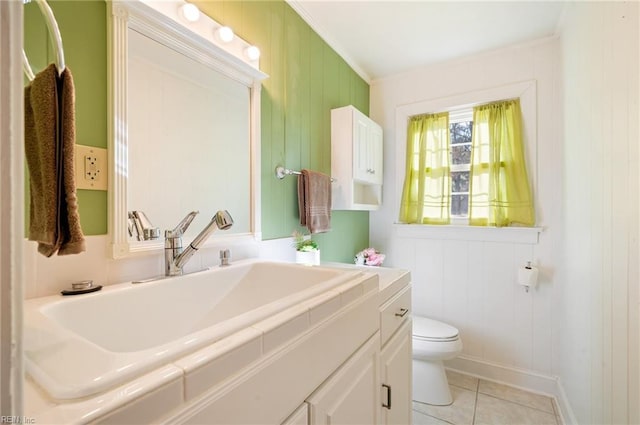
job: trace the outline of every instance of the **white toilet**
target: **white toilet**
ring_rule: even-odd
[[[450,405],[453,401],[442,361],[457,357],[462,350],[463,345],[457,328],[441,322],[420,316],[413,316],[413,400],[433,405]]]

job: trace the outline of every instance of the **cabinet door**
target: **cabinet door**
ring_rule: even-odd
[[[379,336],[377,332],[374,337],[370,339],[306,400],[310,406],[310,425],[378,424],[379,406]]]
[[[366,182],[370,180],[371,176],[370,171],[370,138],[369,121],[367,117],[353,111],[353,178],[355,180]]]
[[[383,184],[383,135],[382,128],[372,121],[369,130],[369,164],[370,180],[372,184]]]
[[[353,143],[353,156],[354,160],[353,169],[353,179],[368,184],[382,184],[383,176],[382,164],[383,162],[383,137],[382,128],[363,114],[354,112],[353,129],[354,138]]]
[[[412,341],[411,320],[408,320],[389,341],[381,353],[381,374],[383,389],[381,415],[382,423],[386,425],[403,425],[410,424],[412,419],[411,393],[412,383]]]

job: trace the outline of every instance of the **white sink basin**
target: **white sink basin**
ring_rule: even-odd
[[[54,296],[25,301],[25,330],[24,348],[27,371],[54,399],[66,399],[82,397],[100,392],[216,341],[266,318],[348,281],[361,273],[352,271],[254,260],[239,262],[224,268],[214,268],[208,271],[135,285],[128,283],[108,286],[98,293],[67,297]]]
[[[273,309],[268,307],[270,303],[287,298],[293,302],[295,294],[303,293],[303,299],[312,294],[306,290],[341,275],[334,270],[302,267],[283,263],[262,263],[258,262],[235,267],[220,268],[207,272],[150,282],[90,297],[75,297],[40,308],[42,314],[57,324],[106,350],[116,352],[130,352],[149,349],[178,339],[230,319],[246,316],[244,322],[254,322],[258,317],[256,309],[269,314]],[[244,313],[251,312],[251,318]]]

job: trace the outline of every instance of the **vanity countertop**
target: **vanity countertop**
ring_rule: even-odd
[[[357,265],[348,263],[324,262],[320,265],[326,267],[355,270],[359,270],[368,273],[378,274],[379,283],[379,299],[381,305],[399,290],[411,282],[411,275],[409,271],[404,269],[376,266],[371,266]]]

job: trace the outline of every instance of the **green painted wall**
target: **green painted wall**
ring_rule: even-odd
[[[261,49],[261,69],[270,76],[263,84],[261,109],[262,139],[262,230],[264,239],[287,237],[300,228],[298,222],[296,179],[291,176],[280,181],[274,177],[273,170],[278,163],[293,169],[307,168],[331,174],[330,109],[351,104],[368,114],[369,104],[369,86],[283,1],[196,1],[203,11],[219,22],[232,27],[237,34]],[[65,46],[68,64],[74,75],[77,93],[78,143],[106,147],[106,27],[105,4],[99,1],[49,1],[59,22]],[[321,246],[323,261],[351,261],[355,253],[368,245],[369,216],[367,212],[334,211],[332,217],[332,232],[314,236]],[[87,234],[106,234],[107,217],[106,192],[79,193],[83,228]],[[39,70],[53,56],[50,50],[44,61],[46,34],[43,23],[35,23],[36,5],[26,5],[25,48]]]

